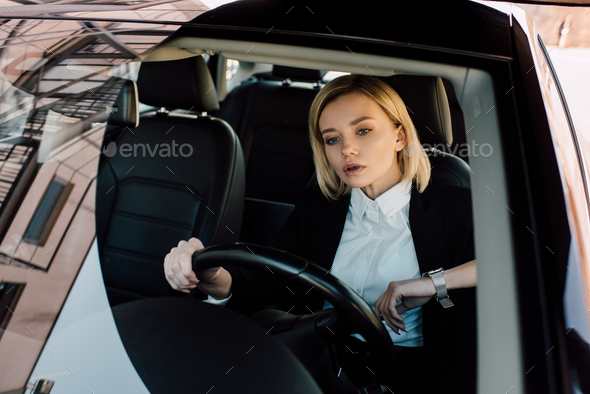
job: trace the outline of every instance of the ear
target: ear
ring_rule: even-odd
[[[396,142],[395,147],[396,145],[396,151],[401,151],[407,144],[407,136],[403,125],[400,125],[395,132],[396,134]]]

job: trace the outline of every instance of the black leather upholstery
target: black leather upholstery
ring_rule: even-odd
[[[470,187],[470,169],[466,162],[454,155],[442,150],[451,145],[453,141],[452,120],[449,103],[442,79],[438,77],[400,74],[382,78],[386,82],[398,93],[406,105],[419,135],[420,142],[426,150],[433,167],[431,175],[432,183],[445,183],[466,186]]]
[[[469,165],[459,158],[449,153],[432,148],[427,148],[426,151],[429,157],[432,167],[432,173],[431,177],[433,183],[451,184],[470,187],[470,170]]]
[[[149,296],[183,295],[171,289],[164,277],[163,264],[165,255],[182,240],[197,236],[205,246],[238,241],[243,213],[245,182],[243,154],[237,136],[226,122],[217,118],[152,112],[141,116],[139,126],[133,129],[109,126],[103,145],[112,141],[117,145],[116,152],[110,150],[109,156],[101,155],[97,182],[96,215],[98,244],[103,275],[111,305]],[[156,96],[150,89],[158,89],[163,97],[171,97],[176,86],[171,85],[164,91],[164,85],[150,84],[142,66],[139,82],[149,84],[138,89],[149,97]],[[170,69],[160,68],[166,74],[178,72],[172,62],[168,62]],[[186,84],[196,86],[196,82],[184,75]],[[148,76],[154,70],[150,66]],[[209,72],[205,67],[200,72]],[[197,93],[203,90],[196,88]]]
[[[270,81],[261,81],[245,86],[243,101],[235,105],[241,108],[241,116],[239,120],[229,117],[230,124],[234,127],[242,143],[247,169],[246,197],[256,198],[288,203],[294,203],[294,192],[306,184],[313,171],[312,153],[308,138],[307,117],[311,103],[319,90],[309,87],[284,86],[280,82]],[[240,100],[238,91],[233,98]],[[224,117],[223,111],[219,116]]]
[[[247,168],[246,173],[246,196],[242,237],[242,241],[265,244],[268,238],[282,225],[293,208],[295,193],[298,189],[305,187],[314,172],[312,153],[308,135],[307,117],[312,101],[320,88],[310,83],[299,83],[285,86],[280,80],[255,80],[244,83],[233,90],[227,97],[219,113],[220,117],[227,120],[239,136],[243,149]],[[298,81],[297,76],[309,77],[313,75],[320,76],[320,71],[297,69],[298,74],[289,77],[293,81]],[[285,79],[289,76],[283,73],[295,68],[283,67],[279,72]]]
[[[220,109],[218,99],[211,75],[202,56],[196,56],[179,60],[156,62],[148,62],[142,63],[137,83],[139,91],[140,101],[145,104],[157,107],[165,107],[169,109],[181,109],[210,112]]]
[[[382,78],[386,82],[397,92],[404,102],[420,137],[420,141],[423,146],[436,147],[435,144],[443,144],[450,146],[453,140],[451,114],[448,99],[441,77],[428,76],[408,75],[401,74]]]
[[[459,157],[469,165],[468,149],[461,149],[459,148],[465,146],[467,140],[463,112],[460,105],[453,86],[449,80],[443,78],[443,83],[447,94],[450,110],[452,123],[453,137],[453,146],[452,146],[444,151],[452,151],[453,154]]]

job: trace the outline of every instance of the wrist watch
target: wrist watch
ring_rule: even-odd
[[[444,308],[448,308],[454,305],[447,294],[447,290],[443,274],[443,267],[436,269],[422,274],[422,277],[430,277],[433,281],[435,287],[436,293],[435,297],[440,303]]]

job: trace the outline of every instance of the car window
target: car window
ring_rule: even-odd
[[[538,35],[539,47],[544,61],[540,73],[544,79],[546,98],[551,104],[552,111],[548,111],[548,114],[558,160],[562,169],[563,185],[568,211],[568,217],[572,236],[568,261],[563,302],[564,310],[566,338],[569,355],[570,371],[573,385],[579,390],[589,383],[584,368],[590,361],[588,352],[582,350],[590,345],[590,327],[588,319],[590,308],[590,281],[588,249],[590,236],[587,173],[584,156],[579,144],[575,128],[556,73],[551,62],[550,54]]]

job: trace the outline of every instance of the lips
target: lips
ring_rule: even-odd
[[[344,165],[343,170],[344,172],[355,171],[356,171],[365,167],[363,166],[358,163],[351,162],[353,163],[348,163]]]

